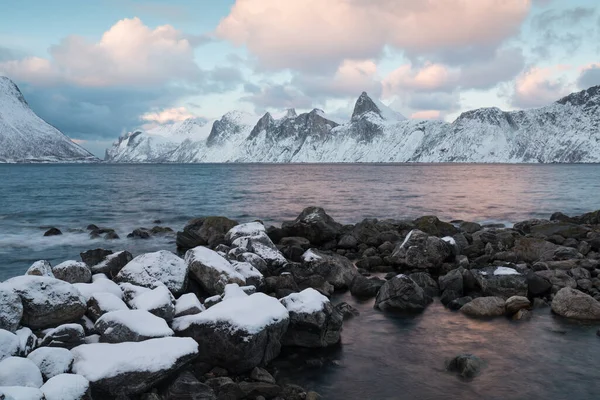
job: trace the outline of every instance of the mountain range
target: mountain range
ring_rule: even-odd
[[[36,115],[31,109],[16,84],[6,77],[0,76],[0,163],[35,162],[95,162],[100,161],[89,152],[72,141],[68,137]]]
[[[106,152],[105,161],[119,163],[174,163],[241,162],[285,163],[294,162],[457,162],[510,163],[600,163],[600,85],[572,94],[542,108],[506,112],[496,108],[482,108],[462,113],[454,122],[408,119],[363,92],[357,100],[350,121],[340,121],[317,109],[299,115],[292,108],[279,115],[267,113],[260,118],[240,111],[230,111],[218,120],[210,121],[194,118],[145,130],[137,130],[121,136]],[[83,162],[98,161],[95,157],[32,112],[16,85],[7,78],[0,77],[0,162]]]

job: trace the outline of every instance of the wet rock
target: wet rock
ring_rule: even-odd
[[[541,296],[549,293],[552,288],[552,284],[549,279],[539,274],[531,272],[527,276],[527,282],[529,294],[533,297]]]
[[[399,275],[387,281],[381,288],[375,300],[375,307],[383,311],[388,310],[393,310],[403,312],[419,312],[424,310],[427,305],[431,302],[431,298],[428,297],[420,286],[406,275]]]
[[[459,269],[451,270],[448,274],[439,277],[438,281],[440,289],[442,293],[442,303],[446,305],[447,304],[456,299],[462,297],[463,293],[463,277],[462,273]]]
[[[357,275],[352,282],[350,286],[350,291],[352,295],[361,298],[371,298],[376,296],[381,287],[386,282],[378,278],[367,278],[361,275]]]
[[[144,228],[138,228],[133,231],[127,235],[127,238],[144,239],[148,239],[151,237],[151,233],[148,229]]]
[[[485,365],[484,361],[480,358],[474,355],[470,354],[461,354],[447,362],[446,367],[447,371],[458,373],[461,377],[466,378],[472,378],[480,374]]]
[[[515,314],[522,309],[526,309],[530,308],[531,304],[528,298],[523,296],[513,296],[506,300],[505,306],[507,315],[511,316]]]
[[[551,304],[552,311],[557,314],[569,318],[583,320],[600,320],[600,303],[592,297],[578,290],[568,287],[566,287],[559,290],[554,297]]]
[[[57,265],[52,267],[52,271],[56,279],[59,279],[69,283],[90,283],[92,279],[92,272],[88,266],[85,263],[72,260],[70,261],[66,261]]]
[[[162,400],[217,400],[217,397],[211,387],[201,382],[191,373],[187,371],[184,371],[167,387],[162,396]]]
[[[320,245],[336,239],[341,230],[342,226],[326,213],[325,210],[319,207],[308,207],[293,221],[283,223],[282,228],[287,236],[297,236],[306,238],[313,244]]]
[[[342,315],[344,320],[351,318],[355,316],[359,316],[360,312],[354,307],[345,302],[344,302],[337,304],[335,307],[338,312]]]
[[[469,296],[464,296],[466,297],[461,297],[453,300],[448,303],[447,307],[452,310],[459,310],[466,304],[472,301],[474,299],[473,298]]]
[[[302,264],[295,264],[291,266],[290,271],[295,278],[307,278],[314,275],[321,276],[336,289],[345,289],[349,287],[358,273],[352,262],[345,257],[335,254],[327,254],[315,249],[309,249],[302,256],[303,259]]]
[[[573,278],[568,275],[566,271],[560,270],[548,270],[544,271],[539,271],[535,272],[535,274],[549,281],[552,285],[551,290],[552,293],[557,293],[561,288],[569,287],[575,289],[577,286],[577,282]]]
[[[490,317],[501,316],[505,314],[505,300],[500,297],[489,296],[487,297],[482,297],[476,298],[462,307],[460,311],[466,315],[474,317]]]
[[[473,275],[477,282],[484,296],[497,296],[507,298],[514,296],[527,296],[528,290],[527,279],[525,275],[521,274],[514,269],[509,267],[499,266],[501,267],[492,267],[483,269],[473,273]]]
[[[238,224],[237,221],[231,220],[225,217],[215,216],[193,219],[184,228],[182,232],[177,232],[177,236],[176,243],[178,248],[185,249],[191,249],[198,246],[207,246],[214,247],[221,243],[225,243],[225,234]]]
[[[80,256],[83,262],[90,267],[92,267],[102,262],[105,258],[114,253],[110,250],[107,250],[98,248],[98,249],[89,250],[84,252],[80,253]]]
[[[542,239],[529,237],[522,237],[517,239],[516,239],[513,251],[518,259],[526,262],[533,263],[541,259],[552,259],[552,255],[560,247],[557,245]]]
[[[270,373],[264,369],[259,367],[255,367],[251,372],[250,377],[252,379],[259,382],[263,382],[272,384],[276,384],[276,381]]]
[[[120,237],[116,232],[112,231],[111,232],[107,232],[104,236],[104,239],[107,240],[116,240],[120,239]]]
[[[240,382],[239,387],[243,393],[246,398],[256,399],[260,396],[266,399],[272,399],[278,396],[282,392],[282,388],[278,385],[269,383],[261,382]]]
[[[432,298],[438,296],[440,291],[438,284],[431,276],[431,275],[425,272],[416,272],[418,273],[413,273],[408,276],[414,281],[424,290],[425,294]]]
[[[62,235],[62,232],[57,228],[53,227],[49,229],[44,233],[44,237],[55,236]]]
[[[358,240],[351,234],[346,234],[341,237],[338,243],[338,247],[342,249],[352,249],[356,248],[358,244]]]
[[[418,230],[413,230],[407,236],[404,241],[397,246],[391,256],[391,261],[396,265],[404,266],[413,269],[435,269],[440,268],[447,259],[452,256],[452,247],[443,240],[434,236],[430,236],[423,232]]]

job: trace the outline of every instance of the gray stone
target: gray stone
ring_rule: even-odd
[[[90,283],[92,279],[92,272],[88,266],[85,263],[76,261],[66,261],[51,268],[55,278],[62,280],[69,283]]]
[[[513,296],[506,300],[505,306],[507,315],[511,316],[511,315],[515,314],[522,309],[526,309],[530,308],[531,304],[528,298],[523,296]]]
[[[501,316],[505,314],[505,300],[500,297],[488,296],[490,297],[481,297],[473,299],[472,301],[464,305],[460,310],[463,314],[473,317],[490,317]]]
[[[361,275],[357,275],[352,282],[350,286],[350,291],[352,295],[357,297],[364,298],[371,298],[376,296],[381,287],[386,282],[378,278],[368,278]]]
[[[283,222],[282,227],[287,236],[297,236],[306,238],[313,244],[320,245],[336,239],[341,230],[342,225],[338,223],[332,218],[320,207],[307,207],[293,222]]]
[[[273,377],[268,371],[264,369],[259,367],[255,367],[251,372],[250,376],[253,380],[267,383],[276,384],[276,380]]]
[[[354,279],[358,274],[357,270],[350,260],[343,256],[335,254],[327,254],[315,249],[309,249],[303,256],[303,260],[302,264],[296,264],[292,265],[290,271],[295,278],[306,278],[310,276],[317,275],[321,276],[336,289],[345,289],[349,287]]]
[[[381,288],[375,300],[375,307],[383,311],[388,310],[393,310],[403,312],[419,312],[424,310],[431,301],[431,298],[425,294],[424,290],[415,282],[406,275],[399,275],[387,281]]]
[[[191,373],[187,371],[184,371],[171,383],[167,387],[164,391],[162,397],[163,400],[217,400],[217,397],[211,387],[201,382]]]
[[[398,244],[391,256],[391,261],[396,265],[407,267],[413,269],[438,269],[453,253],[451,245],[439,238],[434,236],[430,236],[423,232],[418,230],[413,230],[407,236],[403,242]]]
[[[466,378],[472,378],[480,374],[481,370],[485,365],[484,361],[480,358],[474,355],[470,354],[462,354],[447,362],[446,369],[452,372],[457,372],[461,377]]]
[[[23,305],[20,298],[11,288],[4,285],[0,285],[0,328],[14,333],[18,328],[23,315]]]
[[[583,320],[591,320],[600,321],[600,303],[592,297],[578,290],[568,287],[566,287],[559,290],[554,297],[551,304],[552,311],[557,314],[569,318]]]

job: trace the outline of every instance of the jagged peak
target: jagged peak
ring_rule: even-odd
[[[567,104],[574,105],[581,105],[585,104],[590,100],[600,103],[600,85],[598,86],[593,86],[585,90],[578,92],[572,93],[564,97],[557,101],[558,104],[567,105]]]
[[[368,96],[367,92],[363,91],[357,100],[355,104],[354,110],[352,116],[353,120],[358,118],[370,112],[375,113],[382,118],[381,111],[374,101]]]
[[[16,83],[9,78],[5,76],[0,76],[0,96],[3,97],[14,98],[24,105],[28,107],[29,106],[22,93]]]
[[[285,118],[291,119],[297,117],[298,114],[294,108],[290,108],[288,109],[287,109],[285,114],[284,117]]]

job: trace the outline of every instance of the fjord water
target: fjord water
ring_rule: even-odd
[[[48,259],[54,264],[67,259],[77,259],[80,251],[99,247],[128,250],[135,254],[162,249],[175,250],[174,238],[143,240],[124,239],[129,232],[139,227],[153,227],[155,220],[178,231],[188,219],[205,215],[224,215],[242,222],[258,219],[274,225],[295,217],[307,205],[321,205],[338,221],[352,224],[366,217],[391,218],[412,218],[432,213],[444,219],[513,223],[528,218],[547,217],[556,210],[575,215],[600,208],[600,165],[476,165],[454,164],[249,165],[223,164],[215,165],[0,165],[0,280],[20,274],[35,260]],[[341,346],[323,352],[282,356],[276,364],[282,378],[320,392],[324,399],[499,399],[598,399],[600,388],[600,339],[594,334],[598,326],[570,322],[552,315],[548,309],[535,310],[532,321],[516,323],[500,318],[488,321],[473,320],[443,308],[437,301],[421,315],[410,318],[374,311],[371,302],[360,302],[343,293],[335,301],[347,301],[358,308],[362,315],[344,323]],[[444,371],[444,360],[464,352],[474,353],[488,362],[482,375],[466,382]],[[123,239],[111,242],[100,239],[90,240],[84,229],[89,224],[114,228]],[[65,234],[57,237],[42,237],[47,226],[59,227]],[[305,360],[323,358],[323,367],[306,366]]]

